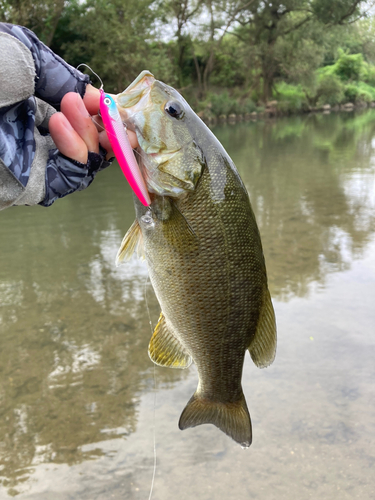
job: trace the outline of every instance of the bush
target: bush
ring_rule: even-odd
[[[334,66],[335,66],[334,72],[344,81],[352,80],[357,81],[360,79],[364,71],[364,62],[362,53],[356,54],[348,55],[350,54],[341,53],[340,57],[339,57]]]
[[[249,98],[247,99],[241,103],[242,111],[242,113],[251,113],[255,111],[256,111],[257,108],[256,105],[252,99]]]
[[[281,112],[288,113],[293,113],[297,112],[302,111],[308,108],[307,99],[301,85],[292,85],[285,82],[281,82],[276,85],[276,92],[274,96],[278,101],[278,108]]]
[[[358,85],[359,90],[364,92],[370,95],[371,97],[371,101],[375,101],[375,88],[367,83],[363,82],[359,82]]]
[[[344,86],[337,75],[333,74],[323,74],[318,81],[318,85],[316,93],[317,104],[320,105],[328,104],[332,105],[336,105],[341,103],[344,97]]]
[[[242,113],[241,109],[241,105],[239,103],[235,98],[231,97],[227,91],[220,94],[212,94],[208,96],[209,105],[213,114],[216,116],[219,116],[223,114],[227,115],[231,113]]]
[[[359,89],[359,92],[357,96],[357,103],[366,103],[368,104],[373,101],[373,99],[371,93],[364,90]]]
[[[366,65],[366,69],[365,73],[363,77],[365,82],[371,86],[375,87],[375,67],[371,65],[367,64]]]
[[[353,84],[347,84],[344,89],[344,93],[345,101],[355,103],[359,94],[359,90],[357,86]]]
[[[365,62],[361,53],[357,54],[347,54],[342,51],[341,50],[340,55],[335,64],[327,66],[318,70],[318,75],[322,76],[337,75],[342,82],[358,81],[362,78],[366,79],[367,76],[375,81],[375,71],[371,70],[372,67]]]

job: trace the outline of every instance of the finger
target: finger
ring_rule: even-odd
[[[106,159],[109,159],[114,157],[115,156],[112,149],[110,142],[107,135],[105,131],[101,131],[103,132],[99,132],[99,141],[101,145],[107,152]]]
[[[85,143],[89,151],[99,153],[99,142],[97,130],[85,106],[81,97],[77,93],[71,92],[64,96],[61,102],[61,110],[68,120],[74,129],[83,140]]]
[[[96,115],[98,112],[100,104],[100,91],[94,87],[90,84],[87,84],[85,94],[83,98],[83,101],[87,110],[90,115]]]
[[[102,119],[99,115],[93,115],[91,118],[99,133],[105,130],[104,125]]]
[[[127,134],[129,138],[130,143],[133,149],[137,148],[139,145],[137,137],[135,132],[131,131],[132,130],[127,130]]]
[[[53,114],[49,121],[49,130],[58,150],[66,156],[82,163],[86,165],[88,158],[88,148],[83,140],[73,128],[63,113],[58,112]]]

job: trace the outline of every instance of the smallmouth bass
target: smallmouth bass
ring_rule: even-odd
[[[148,71],[144,71],[125,91],[116,97],[117,104],[129,128],[136,132],[139,143],[140,166],[152,201],[150,208],[145,207],[135,198],[136,220],[125,236],[117,256],[117,264],[130,257],[136,249],[146,258],[151,281],[162,311],[149,345],[149,356],[155,364],[175,368],[187,368],[193,360],[198,369],[199,381],[197,389],[181,414],[179,428],[184,429],[207,423],[213,424],[244,447],[250,446],[252,439],[251,421],[241,384],[244,357],[247,349],[257,367],[266,367],[274,360],[276,349],[276,328],[274,312],[267,284],[266,269],[259,232],[246,190],[233,162],[220,143],[177,91],[154,78]]]

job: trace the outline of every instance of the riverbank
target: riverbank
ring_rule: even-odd
[[[215,125],[219,123],[228,123],[232,124],[244,121],[255,121],[259,119],[263,119],[290,116],[301,115],[312,113],[319,113],[328,114],[332,112],[352,112],[356,110],[361,110],[375,108],[375,101],[368,103],[363,102],[356,104],[349,102],[339,105],[332,106],[328,103],[318,107],[312,107],[301,110],[287,111],[280,109],[278,101],[274,100],[267,103],[265,108],[249,113],[238,113],[222,114],[218,116],[215,116],[208,112],[204,111],[198,112],[198,116],[208,125]]]

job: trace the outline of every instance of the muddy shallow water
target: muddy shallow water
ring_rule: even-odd
[[[0,213],[0,498],[51,500],[148,499],[152,479],[155,435],[157,460],[153,499],[254,499],[281,500],[375,498],[375,111],[359,114],[319,115],[221,127],[214,131],[237,165],[248,190],[261,232],[278,327],[278,352],[273,366],[259,371],[247,356],[242,383],[252,418],[254,441],[246,452],[213,426],[202,426],[182,432],[177,427],[179,415],[197,386],[196,368],[180,371],[154,368],[146,352],[151,333],[150,320],[155,324],[160,310],[148,281],[146,265],[135,259],[117,269],[113,262],[122,237],[134,219],[132,196],[118,168],[106,169],[88,190],[67,197],[50,208],[16,207]]]

